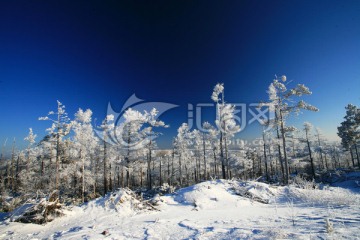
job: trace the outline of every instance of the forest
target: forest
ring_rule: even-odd
[[[287,185],[293,182],[297,175],[309,181],[321,182],[328,172],[338,169],[352,169],[359,168],[360,110],[357,106],[350,104],[345,107],[346,113],[344,120],[338,128],[338,135],[341,139],[341,143],[328,141],[323,135],[319,126],[315,127],[305,119],[302,127],[298,129],[288,124],[292,117],[304,111],[313,111],[315,115],[318,109],[302,99],[313,93],[303,84],[287,83],[285,75],[273,79],[267,90],[269,98],[261,102],[258,107],[268,107],[273,117],[262,121],[262,136],[257,136],[255,141],[240,146],[236,144],[235,135],[241,130],[234,116],[236,107],[224,99],[225,85],[217,84],[209,95],[216,106],[216,118],[213,123],[204,122],[201,130],[189,128],[188,124],[184,123],[179,127],[173,140],[171,149],[158,149],[156,139],[168,125],[159,119],[157,109],[142,112],[129,108],[124,112],[122,121],[117,121],[113,115],[108,115],[98,127],[92,124],[92,110],[79,109],[73,118],[68,115],[64,104],[57,100],[57,109],[38,119],[49,123],[46,136],[39,140],[30,127],[28,135],[24,139],[28,144],[25,149],[17,149],[15,140],[13,141],[11,154],[6,155],[2,147],[0,166],[0,211],[11,211],[29,199],[56,194],[60,203],[77,204],[86,202],[120,188],[129,188],[140,193],[152,194],[160,189],[169,191],[209,180],[224,179],[256,180],[274,184]]]

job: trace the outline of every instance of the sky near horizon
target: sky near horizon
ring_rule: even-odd
[[[24,145],[23,138],[28,134],[28,128],[32,127],[39,140],[46,134],[45,129],[50,127],[50,122],[38,121],[38,117],[45,116],[50,110],[56,110],[56,99],[64,104],[71,119],[79,108],[92,110],[99,123],[106,115],[108,103],[112,104],[114,110],[119,111],[128,98],[134,94],[148,102],[162,102],[174,104],[179,106],[166,112],[160,118],[170,125],[159,139],[160,147],[169,147],[178,127],[188,120],[188,104],[212,103],[210,96],[215,83],[224,82],[226,102],[246,104],[256,103],[268,98],[266,91],[275,74],[285,74],[290,82],[289,86],[303,82],[314,94],[303,99],[321,110],[316,113],[305,113],[293,118],[292,123],[299,126],[307,120],[322,129],[325,136],[332,140],[337,139],[336,131],[345,113],[344,107],[349,103],[360,106],[360,1],[259,1],[8,1],[0,1],[0,145],[8,138],[7,147],[15,136],[20,148]],[[262,128],[256,125],[247,127],[237,137],[247,139],[259,137]],[[214,122],[214,112],[206,110],[203,117],[205,121]]]

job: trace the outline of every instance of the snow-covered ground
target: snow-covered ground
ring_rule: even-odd
[[[151,208],[132,198],[130,194],[123,190],[66,211],[66,215],[44,225],[28,224],[12,222],[8,219],[0,223],[0,239],[360,239],[360,195],[358,189],[350,189],[325,187],[321,190],[317,189],[303,189],[292,186],[288,187],[278,187],[256,182],[242,182],[227,180],[216,180],[202,183],[178,190],[176,193],[156,198],[158,211]],[[326,218],[333,226],[333,231],[327,232]],[[255,200],[261,200],[269,204],[262,203]]]

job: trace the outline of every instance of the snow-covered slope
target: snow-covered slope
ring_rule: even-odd
[[[117,192],[90,202],[79,207],[74,207],[66,212],[66,216],[59,218],[45,225],[25,224],[4,220],[0,226],[0,239],[168,239],[305,239],[316,238],[360,239],[359,193],[339,188],[313,189],[303,189],[292,187],[272,187],[264,183],[217,180],[202,183],[178,190],[175,194],[156,197],[158,211],[153,209],[147,204],[135,199],[130,191],[124,189]],[[326,218],[333,226],[333,232],[328,233],[326,227]],[[269,202],[265,204],[260,202]]]

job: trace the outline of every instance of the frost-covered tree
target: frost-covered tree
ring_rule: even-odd
[[[305,136],[305,140],[307,145],[309,157],[311,166],[312,176],[314,179],[316,176],[315,171],[315,167],[314,160],[312,154],[312,152],[310,144],[310,137],[311,131],[313,127],[311,123],[307,122],[305,122],[304,125]]]
[[[31,155],[30,153],[32,145],[35,143],[35,139],[37,136],[38,135],[34,134],[32,128],[29,128],[29,132],[28,136],[23,139],[28,142],[27,151],[27,156],[26,171],[29,171]]]
[[[225,103],[224,96],[224,86],[221,82],[221,84],[217,84],[214,88],[211,98],[216,104],[216,120],[215,122],[220,132],[220,158],[222,166],[222,178],[225,179],[227,178],[227,172],[226,168],[228,159],[228,138],[232,136],[236,133],[240,131],[240,127],[236,124],[235,117],[235,105]]]
[[[16,146],[16,140],[14,137],[13,141],[11,153],[11,157],[10,168],[8,172],[10,173],[7,178],[8,185],[10,186],[12,192],[14,193],[16,190],[16,182],[15,178],[16,174],[15,170],[16,152],[15,150]]]
[[[325,165],[323,154],[323,146],[322,142],[323,138],[322,136],[322,132],[320,128],[316,127],[315,130],[315,136],[318,146],[318,150],[317,150],[320,156],[321,164],[323,169],[325,169],[326,166]]]
[[[178,129],[177,131],[178,133],[174,141],[174,147],[179,157],[178,165],[179,171],[179,183],[181,187],[183,183],[183,162],[187,162],[190,158],[191,156],[191,152],[189,148],[192,144],[193,135],[192,134],[187,123],[183,123]]]
[[[85,111],[79,109],[75,115],[75,119],[72,123],[74,134],[75,146],[78,151],[79,158],[81,162],[81,196],[82,202],[86,201],[85,200],[85,184],[90,185],[90,184],[94,185],[95,180],[92,176],[90,168],[90,162],[95,152],[98,142],[98,138],[94,134],[93,128],[91,124],[92,112],[89,108]]]
[[[203,162],[204,166],[204,180],[207,180],[208,178],[208,160],[207,162],[208,157],[207,157],[209,150],[210,150],[214,151],[213,147],[215,146],[215,142],[217,138],[218,131],[208,122],[204,122],[202,125],[202,130],[201,134],[202,146]],[[216,156],[214,160],[215,162],[216,160]]]
[[[257,177],[256,164],[256,163],[258,160],[258,155],[256,151],[256,148],[248,148],[246,152],[246,158],[249,162],[247,163],[250,164],[251,168],[249,169],[250,171],[250,178],[254,179],[255,178]]]
[[[124,156],[124,160],[122,163],[126,170],[126,176],[127,186],[130,187],[130,168],[135,167],[134,164],[140,165],[137,170],[140,170],[141,186],[142,184],[142,160],[144,156],[146,156],[147,166],[147,179],[148,189],[152,188],[153,182],[151,163],[153,162],[153,152],[156,147],[155,138],[161,134],[154,129],[161,127],[169,127],[164,122],[158,119],[158,111],[154,108],[149,112],[146,111],[142,112],[129,108],[124,113],[122,122],[115,128],[116,134],[118,137],[116,141],[123,152]]]
[[[192,140],[194,148],[193,149],[193,156],[195,159],[194,173],[195,183],[200,182],[201,178],[201,160],[204,155],[206,159],[205,153],[206,155],[206,149],[204,154],[204,143],[203,135],[199,130],[195,129],[192,132],[191,131],[193,139]]]
[[[103,159],[102,157],[103,165],[103,187],[104,189],[103,194],[105,195],[108,191],[108,177],[107,179],[108,169],[108,140],[109,142],[114,141],[110,138],[114,135],[113,133],[115,125],[114,122],[114,117],[111,113],[105,117],[105,118],[102,122],[102,123],[99,127],[101,130],[103,142],[102,140]]]
[[[39,161],[40,167],[39,166],[38,180],[37,178],[39,188],[43,190],[44,192],[48,192],[54,189],[54,186],[52,186],[54,182],[53,177],[55,173],[55,169],[53,167],[53,156],[55,156],[55,152],[56,150],[54,147],[53,138],[48,135],[45,135],[38,145],[39,150],[37,154],[37,157]]]
[[[150,165],[152,160],[152,152],[156,146],[155,138],[160,135],[160,133],[153,130],[156,128],[162,127],[167,128],[168,126],[163,121],[156,119],[158,118],[158,114],[159,112],[154,107],[149,113],[145,111],[144,115],[142,115],[146,118],[144,123],[146,126],[142,131],[144,135],[146,138],[146,143],[148,150],[148,189],[152,189],[153,182],[152,179],[152,173]],[[161,158],[160,160],[160,167],[161,165]]]
[[[55,140],[56,146],[56,151],[55,174],[55,189],[59,191],[59,183],[60,179],[59,178],[60,174],[59,170],[60,168],[61,152],[61,145],[63,137],[70,133],[71,124],[69,122],[70,120],[67,113],[66,114],[65,106],[59,101],[57,101],[57,112],[51,111],[44,117],[40,117],[39,120],[48,120],[52,122],[52,126],[46,130],[48,131],[50,137]]]
[[[278,147],[280,162],[284,162],[283,169],[283,177],[284,183],[288,184],[289,176],[289,166],[287,154],[286,149],[286,132],[295,130],[294,128],[286,125],[286,122],[289,117],[291,113],[299,113],[302,111],[300,110],[318,111],[317,108],[307,103],[302,100],[296,101],[293,97],[301,97],[304,95],[308,95],[312,94],[308,87],[302,84],[298,84],[293,88],[288,89],[285,84],[287,79],[285,75],[280,77],[280,78],[276,76],[272,83],[270,85],[268,91],[270,101],[267,104],[272,112],[274,112],[275,117],[272,119],[273,125],[276,129],[278,139],[281,139],[282,143],[282,154],[280,148],[280,141]]]
[[[269,181],[269,175],[268,166],[267,149],[267,143],[266,132],[264,129],[262,133],[263,148],[263,152],[265,168],[265,173],[266,181]]]
[[[124,164],[126,169],[126,178],[127,186],[130,187],[130,170],[131,166],[135,161],[139,159],[138,156],[139,151],[146,147],[145,133],[141,131],[143,126],[146,121],[146,115],[136,110],[130,108],[125,111],[124,116],[124,122],[120,125],[119,129],[121,137],[120,142],[121,146],[125,152],[124,160]]]
[[[345,119],[338,128],[338,135],[341,139],[342,143],[342,145],[344,148],[349,150],[353,158],[353,156],[352,149],[355,148],[356,157],[357,157],[358,166],[360,167],[360,163],[358,149],[358,145],[360,138],[360,110],[357,106],[350,104],[349,104],[345,107],[346,111],[346,114],[344,118]]]
[[[26,164],[21,164],[20,168],[18,171],[19,178],[21,183],[22,191],[26,192],[30,192],[35,190],[36,186],[36,178],[38,166],[36,162],[36,157],[38,153],[37,150],[39,149],[36,147],[34,147],[35,140],[37,136],[38,135],[34,134],[32,128],[29,128],[29,132],[28,135],[23,139],[28,142],[27,148],[23,151],[21,155],[24,155],[25,163]]]

